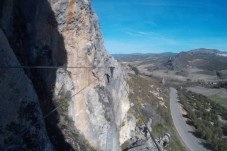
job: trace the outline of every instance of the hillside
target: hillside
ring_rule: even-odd
[[[138,54],[118,55],[120,54],[114,56],[121,62],[125,64],[130,64],[137,67],[142,74],[169,79],[184,81],[190,80],[191,81],[214,81],[227,79],[227,60],[226,53],[218,50],[212,49],[206,49],[202,48],[178,53],[176,54],[172,53],[156,54]]]
[[[167,149],[180,150],[184,150],[184,147],[180,145],[179,141],[184,142],[188,148],[199,148],[203,150],[226,150],[226,120],[225,116],[226,112],[226,91],[227,78],[226,74],[227,68],[227,62],[226,53],[213,49],[198,49],[190,51],[182,52],[177,54],[168,56],[144,54],[142,56],[139,54],[128,55],[130,59],[125,59],[118,56],[117,57],[125,67],[131,79],[130,88],[134,90],[130,98],[140,109],[144,117],[145,121],[149,121],[152,116],[152,122],[151,126],[152,132],[155,136],[159,136],[165,132],[170,133],[174,138]],[[174,108],[169,109],[171,103],[176,102]],[[176,143],[181,148],[175,148]],[[157,89],[157,93],[156,91],[151,89]],[[170,90],[175,90],[174,93]],[[178,138],[179,134],[181,139]],[[172,119],[169,115],[172,115]]]
[[[186,52],[182,52],[177,55],[173,60],[173,62],[177,67],[174,68],[176,68],[181,66],[185,67],[189,66],[194,67],[196,67],[200,69],[211,71],[218,71],[225,70],[227,69],[226,64],[227,66],[227,60],[225,54],[227,54],[218,50],[208,49],[195,49],[197,50],[193,50]]]

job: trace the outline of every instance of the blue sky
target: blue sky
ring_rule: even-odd
[[[223,51],[227,51],[227,0],[92,0],[92,6],[99,18],[102,33],[103,33],[105,46],[110,53],[146,53],[175,52],[184,51],[199,48],[215,48]]]

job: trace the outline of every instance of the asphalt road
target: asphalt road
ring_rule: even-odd
[[[186,123],[185,119],[184,119],[180,110],[180,106],[178,102],[177,90],[173,88],[170,88],[170,105],[171,113],[173,120],[175,126],[180,136],[189,149],[189,150],[194,151],[209,151],[209,150],[203,147],[204,146],[200,144],[198,139],[191,133],[191,129]]]

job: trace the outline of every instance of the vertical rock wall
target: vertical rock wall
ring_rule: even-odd
[[[126,114],[129,108],[128,93],[128,86],[125,80],[124,72],[119,64],[107,52],[103,46],[103,41],[97,17],[92,11],[90,1],[80,0],[81,1],[69,0],[63,1],[52,1],[51,5],[55,13],[58,23],[59,30],[63,35],[66,46],[67,54],[67,66],[91,67],[93,68],[69,69],[73,87],[70,87],[71,94],[75,94],[85,87],[88,87],[72,98],[69,109],[69,115],[73,118],[75,125],[82,133],[91,144],[93,146],[99,150],[120,150],[120,144],[130,137],[130,132],[133,128],[126,128],[122,131],[122,124],[126,119],[127,121]],[[60,88],[66,86],[59,83],[56,83],[56,90],[58,93]],[[112,65],[114,68],[113,77],[111,77],[110,69]],[[105,74],[110,75],[110,80],[109,84]]]
[[[75,127],[82,133],[92,146],[98,150],[120,150],[120,145],[126,140],[130,138],[130,133],[133,128],[133,122],[127,119],[127,112],[129,108],[128,93],[128,86],[125,80],[124,72],[119,64],[107,52],[103,46],[103,41],[99,26],[98,19],[91,9],[91,2],[87,0],[3,0],[2,7],[0,14],[0,24],[15,54],[22,65],[66,66],[71,67],[83,67],[81,68],[69,68],[65,70],[61,68],[53,70],[46,69],[34,70],[26,70],[26,74],[30,77],[37,92],[44,113],[47,113],[54,108],[52,99],[61,98],[62,94],[70,95],[69,104],[68,115],[73,119]],[[50,136],[52,130],[54,119],[46,120],[47,128],[52,126],[48,131]],[[110,66],[114,67],[113,77],[111,77]],[[106,73],[110,76],[109,83],[107,79]],[[61,142],[52,142],[58,145]]]
[[[0,109],[0,146],[0,150],[4,151],[17,150],[39,150],[48,151],[53,149],[48,137],[45,126],[42,113],[41,113],[37,95],[33,87],[32,83],[27,77],[22,69],[15,69],[1,68],[7,66],[21,66],[17,59],[12,50],[4,34],[0,28],[0,67],[0,102],[1,102]]]
[[[70,87],[71,94],[75,94],[85,87],[88,87],[72,98],[69,109],[69,115],[73,118],[75,125],[96,149],[101,150],[120,150],[120,137],[129,138],[128,133],[124,133],[126,131],[130,131],[130,129],[126,130],[120,134],[123,120],[129,108],[129,104],[127,91],[128,87],[125,81],[124,74],[119,64],[108,54],[103,46],[103,41],[97,17],[91,10],[90,1],[79,0],[79,1],[71,0],[65,1],[52,1],[51,5],[56,15],[58,23],[59,30],[63,35],[66,46],[67,54],[67,66],[91,67],[93,68],[71,69],[67,69],[70,73],[73,87]],[[113,76],[108,84],[107,78],[105,74],[111,75],[109,66],[115,66]],[[66,86],[56,82],[57,87],[56,91],[59,92],[58,90]],[[122,144],[125,139],[121,139]]]

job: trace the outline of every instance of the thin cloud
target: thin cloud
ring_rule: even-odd
[[[167,43],[171,45],[173,45],[177,44],[176,40],[172,39],[162,35],[155,32],[151,32],[137,31],[127,31],[124,33],[128,34],[128,35],[136,38],[136,37],[145,39],[150,40],[160,40],[163,44]]]
[[[139,31],[137,33],[141,35],[146,35],[144,36],[149,35],[151,35],[147,32]]]

